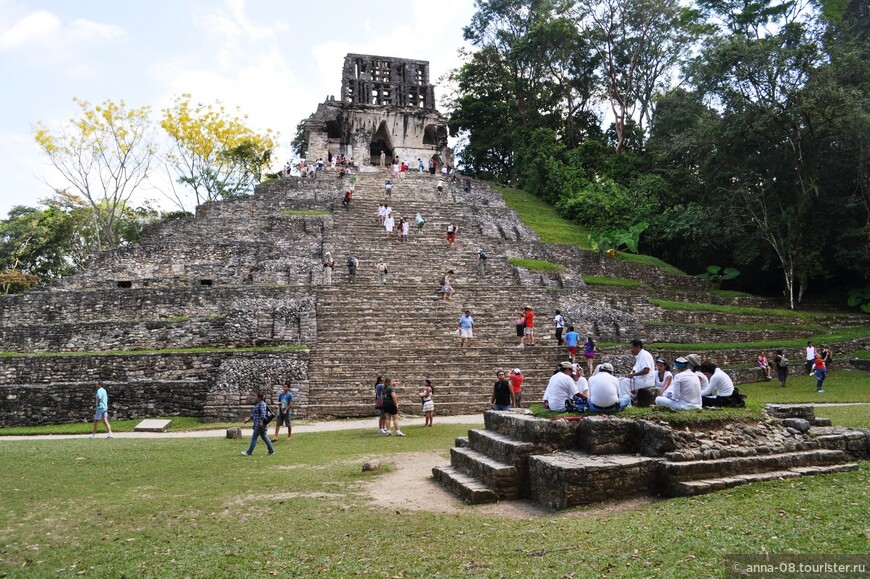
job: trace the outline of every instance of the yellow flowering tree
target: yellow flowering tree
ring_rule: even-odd
[[[233,116],[221,105],[192,104],[190,94],[184,94],[175,99],[172,106],[163,110],[161,125],[170,136],[173,146],[167,157],[168,164],[177,172],[177,182],[191,187],[195,195],[197,204],[222,198],[227,198],[249,193],[255,184],[260,183],[264,170],[268,167],[278,135],[267,129],[262,135],[246,126],[246,117],[236,109],[237,115]]]
[[[94,222],[98,226],[97,249],[116,247],[120,240],[118,229],[123,211],[135,190],[147,179],[156,152],[150,116],[150,107],[128,108],[123,100],[117,103],[109,100],[95,106],[84,100],[73,98],[81,110],[80,115],[54,132],[41,122],[35,124],[34,135],[36,142],[62,176],[87,202],[91,209]]]

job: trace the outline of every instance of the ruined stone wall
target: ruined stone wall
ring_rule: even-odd
[[[104,290],[79,292],[50,291],[31,291],[17,295],[0,297],[0,323],[3,329],[14,329],[15,325],[33,324],[37,322],[47,324],[112,322],[120,320],[144,320],[153,321],[184,316],[192,319],[224,316],[238,308],[238,304],[246,300],[261,300],[268,302],[298,303],[310,299],[310,287],[235,286],[209,287],[198,286],[186,288],[142,288],[124,289],[112,288]]]
[[[207,420],[238,420],[250,414],[254,391],[264,391],[270,403],[276,402],[281,385],[287,382],[303,404],[308,394],[308,351],[301,350],[269,352],[222,352],[132,355],[97,355],[25,357],[6,357],[0,371],[0,427],[87,421],[93,417],[95,382],[103,382],[109,392],[111,419],[134,419],[178,415],[201,417]]]
[[[427,61],[380,56],[356,54],[347,54],[343,63],[341,98],[342,102],[358,104],[422,108],[430,110],[435,110],[434,88],[429,82],[429,65]]]

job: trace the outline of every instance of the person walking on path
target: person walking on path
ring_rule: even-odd
[[[814,371],[814,367],[816,352],[811,342],[807,342],[807,346],[805,350],[806,356],[805,371],[809,376],[813,375]]]
[[[386,263],[382,260],[380,260],[377,266],[378,278],[380,284],[384,285],[386,282],[388,272],[388,268]]]
[[[458,325],[460,340],[460,347],[467,346],[471,347],[471,341],[473,337],[474,320],[470,314],[470,310],[465,310],[463,316],[461,316]]]
[[[587,340],[583,343],[584,349],[584,357],[587,363],[587,369],[590,376],[592,376],[595,357],[595,350],[596,346],[592,336],[587,336]]]
[[[440,286],[440,290],[439,290],[443,297],[444,301],[450,300],[455,292],[455,291],[452,287],[452,277],[454,274],[454,270],[448,270],[444,275],[441,280]]]
[[[434,391],[430,379],[424,379],[423,386],[419,393],[422,405],[422,410],[425,416],[424,427],[431,427],[432,425],[434,409],[434,402],[432,398]]]
[[[439,179],[436,184],[436,188],[438,193],[442,193],[444,185],[443,180]]]
[[[349,277],[349,283],[354,283],[357,270],[359,264],[359,260],[356,256],[350,255],[347,260],[348,273]]]
[[[565,320],[560,311],[561,310],[555,310],[554,322],[555,326],[555,337],[557,341],[557,346],[562,346],[563,342],[562,334],[564,329]],[[572,358],[572,364],[574,361]]]
[[[531,306],[526,306],[524,309],[524,338],[527,346],[534,346],[534,312]]]
[[[242,455],[249,456],[252,454],[257,443],[258,438],[262,438],[268,449],[268,455],[274,454],[274,449],[267,435],[267,425],[265,421],[266,411],[266,405],[263,393],[256,393],[256,402],[253,408],[251,416],[245,418],[244,423],[253,422],[253,430],[250,445],[247,451],[242,451]]]
[[[283,384],[283,390],[278,397],[280,409],[278,416],[276,418],[276,424],[274,437],[272,440],[273,443],[278,441],[279,430],[282,424],[286,425],[287,429],[287,436],[288,442],[291,438],[292,432],[291,422],[292,410],[291,406],[294,396],[290,389],[289,384]]]
[[[384,394],[385,388],[383,376],[378,375],[375,382],[375,408],[379,415],[378,426],[378,434],[386,434],[388,431],[386,427],[386,414],[384,408]]]
[[[393,231],[395,225],[395,221],[392,215],[392,213],[388,213],[385,218],[384,223],[387,239],[390,240],[392,239]]]
[[[425,220],[419,211],[416,215],[415,219],[417,227],[418,232],[418,236],[421,233],[425,224]]]
[[[103,387],[98,381],[95,402],[95,412],[93,422],[93,428],[91,436],[89,437],[94,438],[98,431],[98,426],[101,421],[106,426],[108,433],[107,438],[113,438],[111,427],[108,418],[108,399],[106,390]]]
[[[817,381],[817,393],[821,394],[825,392],[823,388],[823,383],[827,374],[827,369],[825,363],[820,354],[816,354],[813,364],[814,364],[813,370]]]
[[[477,272],[479,276],[485,276],[486,265],[487,257],[488,257],[484,250],[481,247],[477,253],[476,266]]]
[[[514,394],[515,403],[517,407],[521,407],[522,394],[523,390],[522,385],[523,385],[524,377],[520,368],[515,368],[510,372],[509,378],[511,389]]]
[[[332,275],[335,265],[331,252],[327,251],[324,256],[322,264],[323,268],[323,285],[332,285]]]
[[[497,379],[494,384],[490,402],[492,410],[499,411],[509,411],[515,404],[515,398],[509,382],[506,378],[503,370],[497,371]]]
[[[568,331],[565,336],[565,343],[571,363],[575,363],[579,340],[580,337],[578,332],[576,332],[573,325],[568,325]]]
[[[785,356],[782,350],[777,350],[773,359],[777,374],[778,379],[780,382],[780,387],[784,388],[785,387],[788,374],[788,360]]]
[[[409,243],[410,224],[408,220],[402,218],[400,222],[399,227],[400,241],[404,243]]]
[[[458,227],[451,223],[447,225],[446,232],[446,240],[450,247],[455,249],[456,236],[458,232]]]
[[[396,436],[403,437],[404,433],[400,430],[398,417],[399,407],[397,396],[395,390],[395,386],[398,385],[398,382],[394,385],[390,377],[384,377],[384,398],[383,407],[386,415],[385,422],[385,435],[391,436],[390,424],[391,422],[396,431]]]

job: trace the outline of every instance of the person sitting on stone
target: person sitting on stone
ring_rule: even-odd
[[[578,409],[584,410],[588,408],[589,387],[587,378],[584,375],[584,371],[580,363],[572,363],[572,378],[575,382],[578,392]]]
[[[734,392],[734,388],[732,380],[729,376],[714,364],[710,362],[705,362],[700,366],[700,370],[708,379],[708,386],[701,389],[702,406],[729,406]]]
[[[684,357],[689,364],[689,368],[699,379],[701,390],[705,390],[709,384],[709,378],[700,371],[700,367],[702,364],[700,357],[695,354],[690,354]]]
[[[687,358],[681,357],[674,360],[674,368],[676,372],[670,387],[665,395],[659,396],[655,399],[656,406],[664,407],[674,410],[702,409],[700,381],[698,377],[690,368]]]
[[[662,358],[658,358],[656,361],[656,371],[654,376],[655,380],[655,388],[659,391],[659,395],[664,394],[669,388],[673,379],[673,375],[670,370],[670,365]]]
[[[564,412],[566,409],[566,401],[575,397],[578,393],[578,389],[572,376],[572,363],[567,361],[560,363],[558,368],[550,378],[544,393],[543,398],[549,409],[554,412]]]
[[[768,381],[772,380],[771,372],[771,368],[769,364],[768,359],[765,353],[761,351],[757,358],[757,365],[765,376]]]
[[[596,372],[588,381],[589,387],[589,396],[588,401],[589,411],[594,413],[613,414],[621,411],[629,405],[631,400],[629,395],[619,396],[619,380],[613,375],[614,371],[613,366],[609,363],[601,363]]]
[[[635,357],[635,362],[632,371],[619,379],[620,395],[636,396],[638,406],[651,406],[656,396],[649,392],[655,385],[654,374],[655,364],[652,355],[643,348],[643,342],[637,338],[631,341],[630,350]]]

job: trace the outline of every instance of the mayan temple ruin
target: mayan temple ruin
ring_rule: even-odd
[[[436,110],[427,61],[349,54],[343,64],[340,98],[325,100],[305,124],[306,159],[347,156],[361,169],[352,176],[328,169],[314,178],[287,176],[261,184],[251,195],[200,205],[192,217],[157,223],[144,231],[138,244],[96,254],[87,269],[54,285],[0,299],[0,426],[82,422],[89,420],[97,380],[110,392],[112,419],[194,416],[207,421],[239,421],[249,414],[252,393],[263,392],[271,404],[285,382],[295,392],[295,418],[374,417],[373,389],[377,375],[389,375],[397,382],[402,414],[421,414],[417,391],[424,378],[435,384],[438,415],[486,412],[497,370],[519,367],[526,376],[524,400],[537,401],[565,352],[551,336],[555,309],[601,343],[600,354],[622,374],[635,362],[626,344],[633,338],[686,346],[668,349],[668,357],[685,356],[699,341],[728,343],[805,339],[808,331],[796,320],[663,307],[660,300],[769,307],[773,301],[751,296],[722,297],[701,279],[540,240],[489,182],[446,179],[442,192],[435,186],[441,176],[413,170],[395,181],[389,200],[397,223],[403,218],[413,222],[408,243],[387,235],[377,216],[378,205],[385,202],[384,183],[393,173],[379,169],[381,155],[452,165],[445,117]],[[763,425],[714,425],[709,432],[686,432],[638,419],[590,417],[574,422],[541,420],[522,413],[486,413],[486,427],[458,440],[448,465],[435,470],[438,481],[472,503],[527,497],[555,509],[632,494],[692,495],[748,482],[857,468],[853,461],[868,456],[868,431],[832,428],[808,407],[777,409]],[[738,384],[761,379],[741,348],[704,351],[705,358],[726,369]],[[538,339],[534,347],[517,348],[514,320],[524,306],[537,312]],[[475,336],[469,347],[459,347],[457,321],[467,309],[475,320]],[[447,301],[439,293],[439,279],[452,269],[455,295]],[[324,284],[322,259],[330,251],[336,265],[331,285]],[[448,224],[459,229],[455,248],[444,241]],[[352,255],[360,261],[352,283],[345,262]],[[527,269],[528,260],[551,263],[552,268]],[[354,186],[352,206],[342,206],[343,194]],[[385,281],[379,280],[377,263],[389,267]],[[480,250],[487,254],[484,272],[477,269]],[[636,284],[607,285],[616,277]],[[414,222],[418,213],[426,222],[419,230]],[[598,278],[587,287],[583,275]]]
[[[447,119],[436,110],[434,87],[430,82],[428,61],[355,54],[348,54],[344,61],[340,99],[329,97],[305,123],[303,153],[309,159],[322,158],[328,160],[339,154],[352,159],[360,166],[380,164],[382,154],[387,163],[395,157],[412,160],[421,159],[427,164],[431,159],[436,165],[453,164],[452,154],[447,144]]]

